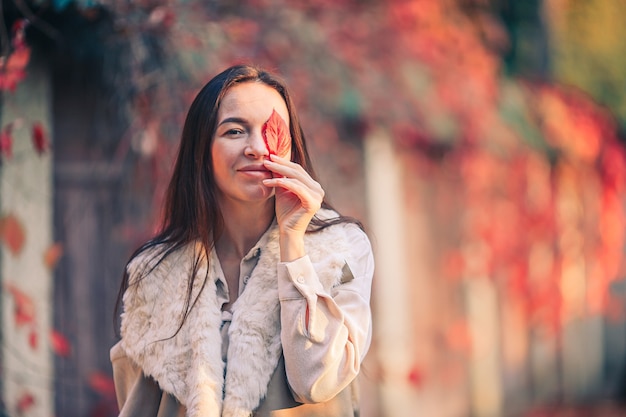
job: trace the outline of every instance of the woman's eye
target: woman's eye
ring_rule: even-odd
[[[235,128],[231,129],[229,129],[226,133],[227,136],[237,136],[242,134],[245,132],[241,129]]]

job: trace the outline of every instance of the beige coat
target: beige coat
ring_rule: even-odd
[[[121,412],[119,417],[184,417],[187,409],[179,403],[171,394],[164,393],[153,379],[144,375],[139,367],[131,362],[117,343],[111,351],[111,358],[114,370],[115,385]],[[295,401],[286,381],[284,362],[282,357],[269,383],[266,397],[254,412],[253,417],[357,417],[359,413],[359,404],[358,385],[355,381],[334,398],[326,402],[311,404],[305,404]]]
[[[357,394],[353,383],[372,336],[369,309],[369,289],[373,272],[369,242],[361,231],[352,225],[339,225],[305,236],[307,256],[287,265],[279,263],[277,228],[269,229],[257,263],[246,287],[233,306],[233,318],[228,330],[227,361],[222,361],[221,307],[216,300],[216,282],[221,270],[213,252],[209,262],[201,260],[198,277],[208,276],[205,287],[201,290],[203,279],[197,279],[193,294],[198,300],[180,331],[176,333],[190,269],[198,249],[191,245],[172,254],[154,269],[153,253],[146,253],[134,259],[128,267],[131,284],[124,296],[124,312],[122,316],[122,340],[110,350],[121,416],[151,416],[165,417],[183,415],[191,417],[308,416],[352,417],[357,414]],[[145,268],[152,271],[142,280],[138,280]],[[355,263],[358,274],[353,273]]]

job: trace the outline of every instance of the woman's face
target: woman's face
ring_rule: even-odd
[[[261,133],[263,124],[267,121],[274,109],[289,126],[289,117],[286,105],[281,95],[274,89],[262,83],[246,82],[231,87],[224,96],[218,110],[217,125],[211,148],[214,173],[220,199],[248,203],[266,200],[273,195],[274,190],[263,185],[262,180],[272,177],[272,173],[265,169],[262,162],[269,154]]]

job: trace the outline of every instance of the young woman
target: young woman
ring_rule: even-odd
[[[201,90],[190,107],[183,130],[178,156],[167,194],[161,232],[135,252],[128,263],[120,292],[121,316],[121,339],[110,351],[121,416],[195,416],[352,417],[358,414],[358,399],[354,382],[369,346],[372,332],[369,302],[374,266],[370,242],[357,221],[342,217],[325,202],[323,189],[315,179],[299,122],[287,88],[279,78],[256,67],[240,65],[229,68],[215,77]],[[285,121],[290,137],[285,158],[270,154],[263,137],[263,128],[274,111]]]

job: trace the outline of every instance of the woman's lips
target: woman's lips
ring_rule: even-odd
[[[272,173],[268,170],[262,165],[251,165],[253,166],[248,166],[238,169],[238,171],[246,175],[250,176],[263,178],[263,179],[272,177]]]

